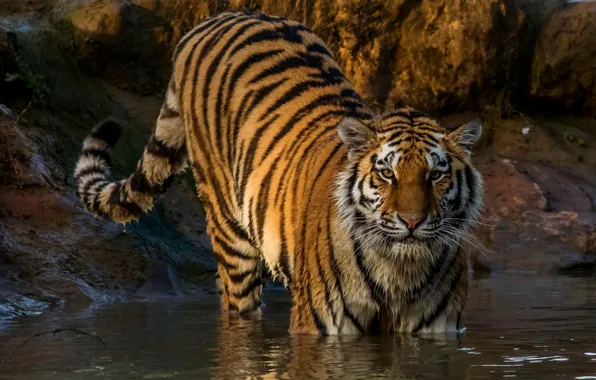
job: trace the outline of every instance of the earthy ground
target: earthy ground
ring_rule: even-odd
[[[124,120],[127,129],[115,152],[116,176],[132,171],[159,110],[165,81],[169,74],[169,55],[179,37],[203,17],[225,9],[249,9],[289,16],[307,23],[329,44],[360,91],[379,109],[407,103],[444,117],[445,126],[452,127],[479,115],[485,122],[486,132],[474,158],[485,177],[487,192],[482,223],[470,239],[471,262],[477,274],[493,271],[572,272],[593,270],[596,259],[596,115],[596,82],[593,69],[596,25],[591,17],[596,13],[590,4],[568,5],[565,1],[493,0],[482,2],[377,1],[340,3],[322,0],[290,7],[274,1],[130,0],[0,0],[0,317],[38,310],[53,304],[75,305],[152,294],[182,294],[212,291],[213,265],[201,207],[196,199],[192,178],[184,176],[166,193],[152,213],[127,230],[85,213],[76,196],[71,174],[82,140],[93,124],[110,114]],[[564,49],[552,49],[562,37]]]

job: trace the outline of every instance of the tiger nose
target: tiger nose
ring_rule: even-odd
[[[425,218],[426,220],[426,215],[402,215],[404,216],[397,214],[398,218],[405,224],[410,231],[413,231]]]

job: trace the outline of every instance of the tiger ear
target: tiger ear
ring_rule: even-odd
[[[367,145],[367,143],[374,139],[375,135],[374,131],[368,126],[362,122],[354,118],[348,117],[344,117],[338,125],[338,134],[343,143],[348,147],[349,151],[358,151]]]
[[[473,146],[480,138],[482,134],[482,124],[480,120],[476,119],[463,124],[459,127],[453,131],[448,135],[449,139],[467,151],[470,151]]]

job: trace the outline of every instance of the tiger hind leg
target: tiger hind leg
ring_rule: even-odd
[[[217,262],[218,269],[216,277],[216,285],[221,301],[222,309],[236,311],[243,315],[259,313],[262,302],[261,297],[263,286],[263,268],[264,264],[260,252],[247,240],[239,236],[226,236],[216,230],[210,232],[213,249]]]

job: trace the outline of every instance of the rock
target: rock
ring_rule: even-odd
[[[504,159],[498,162],[478,166],[485,178],[486,188],[485,206],[480,224],[473,233],[479,244],[475,243],[468,246],[472,264],[476,270],[491,270],[549,272],[575,269],[579,267],[595,268],[596,264],[596,213],[592,204],[592,197],[596,196],[596,187],[582,179],[569,168],[559,168],[555,166],[528,161]]]
[[[571,5],[554,13],[543,29],[536,45],[532,67],[531,95],[539,101],[546,101],[556,105],[563,106],[570,110],[594,116],[596,112],[596,3],[590,2],[580,2]]]
[[[162,91],[171,71],[170,55],[181,36],[204,18],[224,10],[253,10],[289,17],[307,24],[330,46],[346,73],[362,94],[373,103],[389,108],[405,103],[433,113],[480,107],[499,111],[509,107],[511,87],[517,80],[516,73],[519,69],[520,32],[526,19],[524,15],[510,0],[464,1],[391,1],[387,0],[339,2],[322,0],[297,5],[276,1],[235,0],[223,7],[207,0],[128,0],[61,0],[54,9],[54,20],[74,31],[75,53],[87,71],[120,84],[126,83],[139,92]]]
[[[13,74],[17,72],[17,68],[15,56],[16,35],[12,29],[0,23],[0,103],[5,103],[9,97],[7,93],[10,87],[6,82],[11,79],[9,74]]]
[[[540,211],[528,211],[517,220],[511,223],[499,223],[493,233],[493,251],[491,264],[495,267],[506,270],[526,270],[538,272],[547,272],[567,270],[585,266],[593,267],[596,263],[596,219],[592,213],[583,214],[567,211],[552,213]]]
[[[514,220],[520,217],[525,211],[532,210],[545,210],[547,205],[547,201],[539,185],[531,181],[517,170],[511,160],[504,159],[499,162],[479,167],[483,175],[486,189],[485,207],[493,215],[501,219]]]
[[[495,244],[507,244],[508,240],[502,240],[495,236],[495,230],[498,225],[503,224],[507,225],[516,220],[528,210],[546,210],[547,201],[540,187],[518,171],[512,161],[508,159],[502,159],[498,161],[477,165],[485,182],[485,199],[479,225],[474,229],[474,240],[468,242],[467,246],[471,262],[476,269],[485,270],[496,269],[494,258],[496,254],[495,249]]]
[[[204,228],[193,232],[196,241],[189,242],[176,233],[175,228],[180,218],[172,218],[174,227],[164,225],[163,206],[158,204],[159,211],[154,211],[142,221],[128,227],[128,233],[124,232],[122,227],[91,215],[83,210],[71,184],[70,171],[57,153],[60,143],[51,133],[35,128],[26,128],[14,122],[0,122],[0,170],[3,174],[0,178],[0,283],[6,283],[17,290],[9,294],[0,294],[0,314],[15,315],[27,311],[23,306],[28,297],[53,303],[63,300],[79,303],[120,299],[137,294],[147,295],[201,293],[214,265],[209,255],[209,245],[205,246]],[[194,223],[204,218],[203,214],[197,214]],[[202,233],[203,245],[198,244]]]
[[[508,107],[510,84],[515,82],[513,67],[517,66],[518,34],[524,22],[524,15],[509,1],[491,1],[478,2],[452,1],[387,1],[334,3],[333,18],[328,24],[339,33],[339,39],[330,41],[348,75],[365,97],[388,108],[401,104],[407,104],[434,113],[482,107],[495,109],[497,113]]]
[[[552,13],[563,8],[567,4],[567,0],[513,0],[521,10],[527,14],[534,24],[540,28],[547,22]]]

